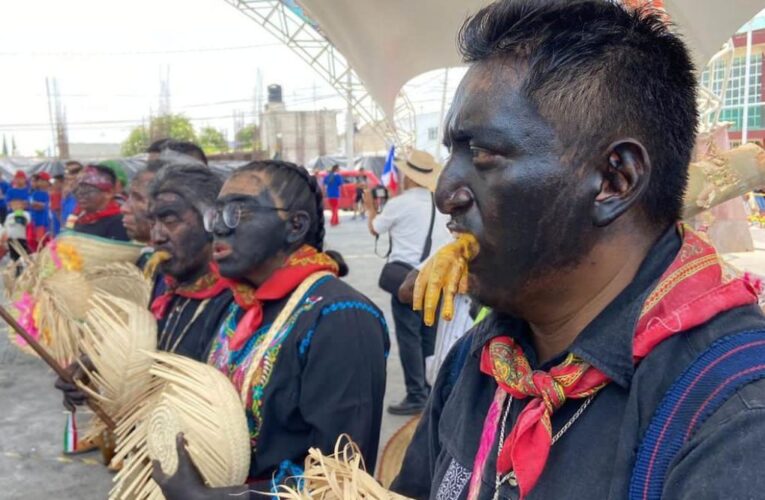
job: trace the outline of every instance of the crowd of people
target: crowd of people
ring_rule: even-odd
[[[390,251],[379,284],[390,296],[407,397],[387,410],[395,414],[422,416],[392,490],[407,497],[440,499],[555,498],[756,498],[765,490],[765,477],[761,474],[765,372],[765,319],[758,304],[759,283],[725,270],[714,248],[681,222],[683,196],[698,122],[694,70],[686,44],[668,29],[665,16],[648,9],[633,10],[605,0],[559,1],[497,0],[468,19],[457,38],[468,69],[447,116],[444,138],[451,155],[443,168],[428,154],[413,150],[397,162],[405,189],[380,210],[368,191],[363,200],[370,234],[390,237]],[[70,164],[59,199],[62,217],[67,199],[73,195],[72,229],[105,238],[139,241],[147,247],[137,264],[153,279],[151,310],[158,323],[158,348],[217,367],[243,396],[252,455],[248,484],[217,489],[205,484],[179,436],[177,472],[168,474],[156,467],[153,476],[167,500],[216,498],[275,492],[279,482],[299,468],[311,447],[330,454],[343,433],[357,444],[369,471],[377,461],[390,341],[384,316],[376,305],[341,279],[349,270],[340,253],[325,249],[325,194],[336,224],[339,174],[333,170],[322,184],[302,167],[281,160],[255,161],[238,168],[224,181],[206,166],[204,154],[191,144],[165,140],[151,146],[146,167],[128,185],[111,166]],[[453,321],[428,327],[410,305],[417,275],[456,234],[472,234],[480,248],[470,263],[469,295],[457,294]],[[36,226],[55,208],[47,179],[38,177],[31,185],[19,174],[5,191],[7,237],[21,239],[13,224]],[[79,388],[59,379],[68,407],[86,398]],[[429,378],[425,359],[435,354],[436,366]],[[480,307],[483,319],[471,328]]]

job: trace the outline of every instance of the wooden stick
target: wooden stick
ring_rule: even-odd
[[[70,373],[60,365],[16,320],[3,306],[0,306],[0,317],[24,339],[30,346],[59,377],[71,385],[77,385]],[[103,422],[109,430],[113,430],[116,426],[114,422],[106,413],[92,398],[88,397],[85,401],[89,407]]]

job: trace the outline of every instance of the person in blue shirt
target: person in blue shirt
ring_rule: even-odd
[[[11,186],[6,193],[5,200],[8,205],[13,201],[20,201],[24,203],[23,209],[26,210],[29,208],[30,193],[26,174],[22,171],[17,171],[11,183]]]
[[[6,195],[11,186],[9,182],[5,180],[4,174],[0,171],[0,220],[4,221],[8,213],[8,207],[6,199]]]
[[[325,177],[324,182],[325,194],[332,213],[330,223],[333,227],[339,224],[339,202],[341,190],[344,180],[340,174],[338,165],[334,165],[329,174]]]
[[[46,236],[50,231],[51,226],[50,207],[50,196],[49,192],[51,176],[47,171],[33,175],[32,182],[33,189],[31,193],[30,200],[31,204],[30,208],[30,212],[34,229],[32,241],[30,247],[34,250],[44,243]]]

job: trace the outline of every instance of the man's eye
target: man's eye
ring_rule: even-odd
[[[497,156],[496,154],[488,150],[482,148],[476,147],[471,147],[470,149],[472,158],[475,163],[487,163],[493,161]]]

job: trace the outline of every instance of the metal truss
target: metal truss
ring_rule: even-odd
[[[350,99],[353,112],[364,123],[368,124],[388,142],[393,143],[400,147],[414,146],[416,139],[415,111],[411,102],[402,91],[397,98],[394,116],[386,116],[374,99],[370,96],[363,83],[344,57],[320,31],[320,27],[291,8],[282,0],[224,0],[250,18],[291,49],[331,85],[335,88],[346,101]]]

